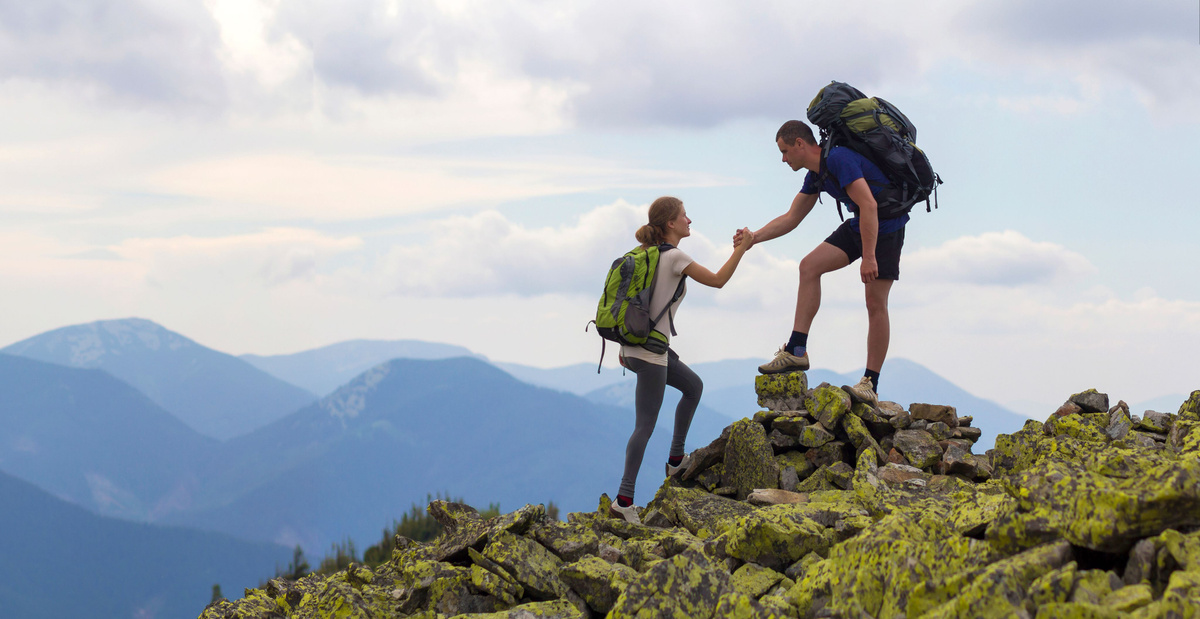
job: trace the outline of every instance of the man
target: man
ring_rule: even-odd
[[[833,147],[825,159],[829,174],[822,175],[821,148],[811,129],[802,122],[791,119],[777,131],[776,142],[784,161],[794,171],[808,169],[802,188],[786,213],[774,219],[752,234],[753,243],[763,242],[789,233],[799,225],[815,206],[820,190],[846,204],[853,217],[843,222],[828,238],[809,253],[800,263],[797,302],[792,333],[787,344],[780,349],[773,360],[759,367],[760,372],[767,374],[809,369],[810,363],[806,348],[809,330],[820,305],[821,275],[845,267],[861,257],[860,276],[865,288],[865,298],[869,321],[865,377],[848,389],[853,398],[876,406],[880,371],[886,355],[890,338],[888,298],[892,286],[899,276],[899,261],[904,239],[904,227],[909,219],[907,213],[880,221],[876,196],[891,183],[870,160],[849,148]],[[740,231],[735,237],[735,245],[740,239]]]

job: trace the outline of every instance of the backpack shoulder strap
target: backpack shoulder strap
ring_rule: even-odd
[[[673,316],[670,315],[669,310],[682,296],[686,288],[687,275],[682,275],[679,283],[676,288],[671,299],[664,307],[660,313],[651,320],[651,328],[654,328],[665,314],[668,318],[670,332],[673,337],[677,335],[673,323]],[[661,253],[676,248],[669,244],[664,243],[659,246]]]

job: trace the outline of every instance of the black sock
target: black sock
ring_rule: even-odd
[[[796,331],[793,331],[786,346],[786,350],[790,353],[797,356],[801,356],[805,355],[808,334]]]
[[[632,505],[633,501],[632,497],[628,497],[623,495],[617,495],[616,500],[617,504],[621,507],[628,507]]]
[[[878,371],[868,370],[865,371],[865,377],[870,378],[872,384],[872,388],[878,395],[878,385],[880,374]]]
[[[670,456],[667,462],[672,466],[678,466],[682,460],[684,456],[682,455],[675,456]]]

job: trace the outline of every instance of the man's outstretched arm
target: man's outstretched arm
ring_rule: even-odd
[[[794,199],[788,211],[772,220],[758,230],[753,233],[753,242],[756,243],[773,239],[793,231],[811,211],[817,201],[817,195],[800,192]]]

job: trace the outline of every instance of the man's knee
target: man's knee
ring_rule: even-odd
[[[869,317],[882,316],[886,317],[888,312],[888,300],[886,295],[874,294],[868,294],[866,297],[866,306]]]
[[[801,279],[819,279],[824,272],[820,267],[818,260],[810,255],[802,259],[799,264],[799,275]]]

